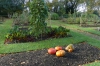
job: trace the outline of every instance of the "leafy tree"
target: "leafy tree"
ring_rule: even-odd
[[[94,14],[98,16],[99,16],[99,12],[96,10],[94,10],[93,13]]]
[[[5,13],[10,14],[14,14],[12,13],[18,12],[19,13],[23,11],[24,7],[24,1],[26,0],[0,0],[0,14]]]
[[[77,7],[81,0],[53,0],[52,3],[47,3],[50,5],[48,5],[50,8],[53,8],[53,12],[60,14],[59,15],[63,14],[67,13],[65,14],[69,14],[69,11],[72,15],[75,11],[76,12]],[[51,7],[51,6],[52,6],[53,7]]]
[[[66,14],[68,14],[70,12],[72,14],[77,11],[77,9],[76,11],[77,7],[81,0],[65,0],[64,3],[65,1],[65,6]]]
[[[43,1],[45,0],[33,0],[30,5],[31,17],[30,22],[32,31],[31,29],[30,33],[32,33],[36,36],[38,36],[43,33],[46,29],[46,25],[47,26],[45,22],[46,17],[48,16],[48,11],[47,13],[48,10],[45,2]]]
[[[46,1],[48,8],[49,12],[52,12],[52,8],[53,4],[50,2],[48,1],[50,0],[46,0]]]

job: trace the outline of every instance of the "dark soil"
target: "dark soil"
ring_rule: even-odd
[[[92,46],[86,43],[78,43],[80,44],[75,44],[75,48],[74,52],[70,53],[69,54],[66,50],[66,55],[63,57],[57,57],[54,55],[50,55],[47,53],[47,49],[38,50],[26,52],[11,54],[6,55],[2,57],[0,57],[0,66],[77,66],[92,62],[97,61],[95,60],[100,60],[100,49]]]

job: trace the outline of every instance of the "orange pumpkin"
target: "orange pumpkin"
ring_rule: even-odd
[[[56,54],[56,50],[53,48],[49,48],[48,51],[48,53],[52,55]]]
[[[62,47],[60,46],[56,46],[55,48],[58,52],[58,50],[62,50]]]
[[[59,50],[56,52],[56,56],[61,57],[65,55],[65,51],[63,50]]]

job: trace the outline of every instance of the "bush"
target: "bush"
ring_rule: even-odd
[[[80,18],[78,16],[76,19],[75,17],[75,22],[76,24],[80,24]]]
[[[64,14],[63,16],[64,18],[68,18],[69,17],[68,14]]]
[[[13,20],[13,25],[22,25],[20,26],[24,25],[28,25],[29,23],[29,13],[24,12],[20,15],[17,13],[16,13],[12,16]]]
[[[26,42],[28,40],[26,39],[29,34],[28,32],[28,28],[27,30],[25,29],[26,30],[19,29],[19,27],[18,26],[14,26],[9,32],[6,36],[6,39],[10,39],[11,40],[14,42],[23,42],[21,41]]]
[[[76,17],[78,18],[70,18],[72,17],[68,18],[67,17],[66,22],[69,24],[79,24],[80,22],[80,18]]]
[[[52,13],[51,16],[51,20],[58,20],[59,19],[59,15],[56,13]]]
[[[85,12],[83,15],[82,13],[82,18],[98,18],[98,16],[94,14],[90,14],[88,13],[86,14]]]
[[[69,24],[73,24],[74,23],[74,19],[72,18],[67,18],[67,23]]]
[[[63,19],[60,21],[65,22],[68,20],[66,18],[61,18]]]
[[[56,38],[65,37],[69,35],[67,34],[71,31],[70,30],[65,28],[61,26],[59,26],[59,27],[54,29],[54,37]]]
[[[28,26],[29,28],[29,14],[24,12],[20,15],[16,13],[11,17],[15,20],[13,20],[13,25],[12,30],[11,28],[9,32],[6,36],[6,39],[9,39],[13,41],[14,42],[25,42],[29,40],[26,39],[29,34],[28,30],[29,32]]]

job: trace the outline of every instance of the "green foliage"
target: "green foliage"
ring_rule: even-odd
[[[61,26],[55,28],[49,27],[48,26],[46,33],[44,34],[50,37],[57,38],[65,37],[69,36],[69,34],[70,30],[65,28]]]
[[[64,18],[68,18],[68,14],[64,14],[63,16]]]
[[[99,12],[96,10],[94,10],[93,13],[94,14],[98,16],[99,16]]]
[[[90,13],[83,13],[81,17],[81,19],[83,23],[86,22],[98,22],[99,21],[99,17],[97,15]]]
[[[9,39],[13,41],[14,42],[27,41],[26,37],[29,35],[27,30],[25,29],[26,30],[19,29],[19,27],[18,26],[14,26],[9,32],[6,36],[6,39]]]
[[[26,38],[29,34],[28,30],[29,32],[28,26],[29,28],[29,14],[25,12],[24,12],[20,15],[17,14],[19,13],[15,13],[12,18],[13,18],[13,26],[10,30],[8,34],[6,35],[6,39],[9,39],[15,41],[17,40],[17,42],[22,41],[26,41],[25,37]]]
[[[30,5],[31,16],[30,21],[30,26],[31,24],[30,31],[31,29],[30,34],[32,34],[37,37],[45,31],[46,29],[47,24],[45,22],[46,17],[47,18],[48,14],[47,10],[48,12],[47,7],[44,1],[45,0],[33,0]]]
[[[51,15],[51,19],[54,20],[59,20],[59,15],[56,13],[52,13]]]
[[[11,15],[16,12],[19,13],[21,13],[23,11],[24,7],[24,1],[26,0],[0,0],[0,13],[1,15],[6,15],[11,14]],[[5,14],[5,13],[6,13],[7,14]]]
[[[30,16],[29,13],[25,12],[24,12],[23,13],[19,15],[18,13],[13,14],[12,19],[13,17],[13,25],[17,25],[21,26],[28,25]]]
[[[70,30],[65,28],[61,26],[60,26],[57,28],[47,27],[45,33],[44,31],[41,35],[40,33],[39,36],[31,36],[28,31],[30,31],[28,29],[22,30],[18,28],[20,27],[16,26],[14,28],[10,30],[8,34],[6,36],[7,41],[8,39],[14,42],[27,42],[32,41],[36,40],[34,41],[46,39],[49,38],[58,38],[70,36],[69,35]],[[43,38],[44,39],[42,39],[42,38]]]
[[[65,28],[61,26],[59,26],[59,27],[54,29],[54,37],[58,38],[61,37],[65,37],[69,35],[67,34],[71,31],[70,30]]]
[[[78,18],[73,18],[71,17],[66,19],[66,23],[71,24],[79,24],[80,22],[80,18],[76,17]]]
[[[64,37],[68,35],[69,30],[66,30],[68,29],[62,27],[56,28],[48,28],[45,22],[45,18],[46,19],[48,15],[47,8],[44,2],[44,0],[33,0],[31,3],[30,7],[31,13],[30,11],[31,16],[30,21],[29,23],[31,23],[27,26],[24,25],[25,22],[28,22],[29,18],[29,15],[24,12],[24,13],[20,15],[16,14],[13,16],[14,20],[14,27],[11,29],[10,34],[7,35],[6,38],[20,42],[21,41],[27,41],[29,40],[30,42],[29,38],[34,38],[33,42],[35,40],[39,40],[43,38],[43,39],[45,38],[56,37],[54,38],[59,37]]]
[[[94,14],[84,13],[82,14],[82,18],[97,18],[98,16]]]
[[[76,12],[76,10],[80,0],[53,0],[51,4],[51,2],[48,3],[48,5],[51,11],[55,12],[56,13],[60,16],[62,16],[64,14],[69,14],[67,13],[71,12],[71,14],[75,12]],[[54,9],[51,9],[52,8]]]

